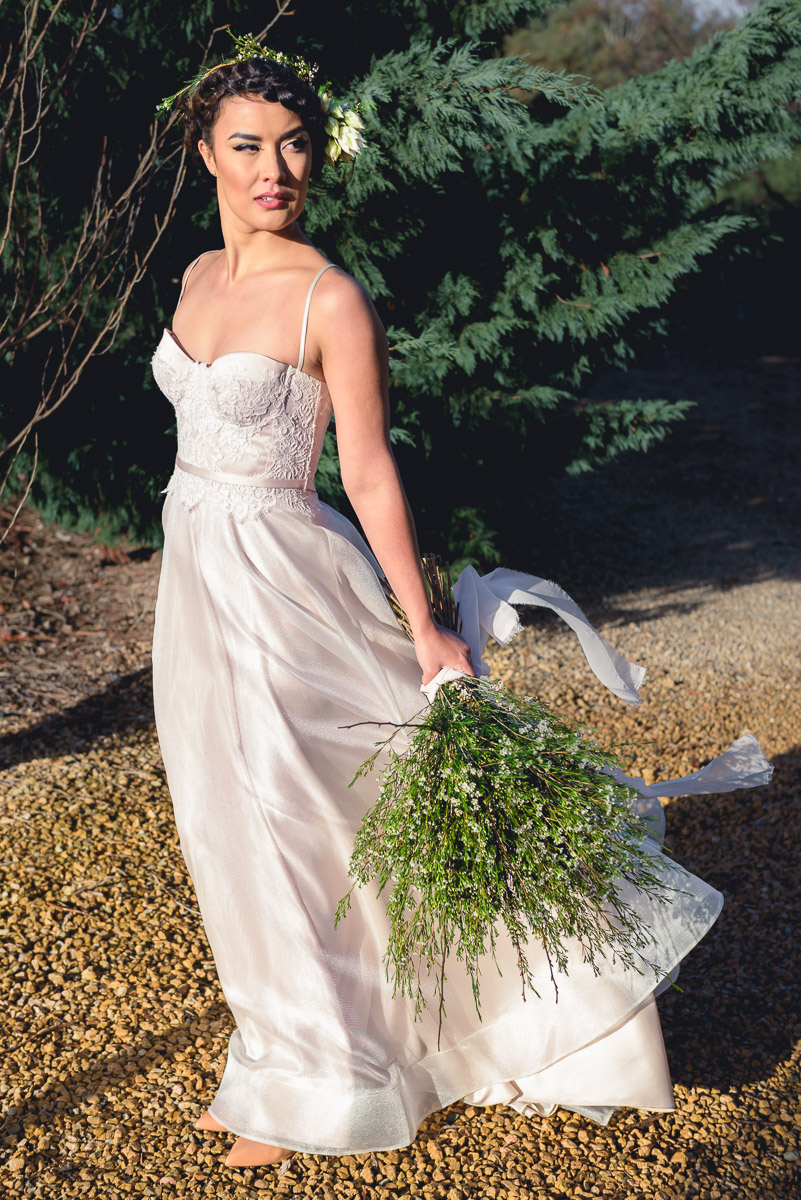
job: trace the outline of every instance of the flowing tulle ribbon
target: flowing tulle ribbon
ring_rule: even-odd
[[[576,634],[591,669],[602,683],[625,702],[633,705],[642,702],[637,692],[645,676],[644,668],[627,660],[596,631],[580,608],[564,590],[554,583],[532,575],[500,568],[480,577],[472,566],[460,572],[452,590],[462,618],[462,635],[469,645],[474,668],[479,676],[490,675],[489,665],[481,658],[490,637],[505,647],[521,630],[520,618],[512,605],[542,606],[558,614]],[[617,781],[633,787],[642,798],[641,814],[654,823],[654,836],[660,841],[664,830],[664,819],[658,797],[718,793],[764,785],[770,781],[774,769],[762,753],[756,738],[749,734],[739,738],[723,753],[699,770],[685,777],[646,785],[643,779],[627,776],[619,769],[610,772]],[[465,674],[453,668],[444,668],[420,690],[431,703],[439,686]]]
[[[749,733],[734,741],[729,748],[701,769],[687,776],[647,785],[642,778],[628,776],[619,768],[611,768],[608,773],[618,782],[634,788],[640,797],[632,807],[652,824],[651,835],[659,842],[663,841],[665,826],[664,812],[657,798],[730,792],[738,789],[762,786],[770,782],[774,769],[763,754],[756,738]]]
[[[627,660],[596,631],[574,600],[560,587],[554,583],[529,574],[498,568],[481,577],[472,566],[468,566],[459,575],[453,586],[454,599],[458,602],[462,624],[461,635],[468,642],[475,671],[480,676],[489,675],[489,668],[482,655],[490,637],[505,647],[521,630],[520,619],[512,604],[545,607],[558,614],[576,633],[590,667],[603,684],[629,704],[640,704],[638,690],[645,676],[644,668]],[[449,674],[447,667],[421,689],[430,701],[440,684],[457,677],[459,673]]]

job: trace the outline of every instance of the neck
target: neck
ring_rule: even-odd
[[[263,270],[275,268],[287,259],[293,245],[312,245],[296,221],[276,231],[255,230],[251,228],[243,228],[240,222],[221,209],[220,214],[226,266],[229,282],[233,282]]]

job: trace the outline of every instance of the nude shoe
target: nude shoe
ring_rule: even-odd
[[[234,1143],[225,1161],[225,1166],[252,1167],[267,1165],[277,1165],[294,1155],[295,1151],[266,1144],[243,1137],[238,1137]]]
[[[226,1128],[217,1121],[207,1110],[197,1120],[194,1125],[195,1129],[206,1131],[223,1132],[227,1132]]]

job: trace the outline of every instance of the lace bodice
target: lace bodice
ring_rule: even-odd
[[[274,508],[313,508],[319,503],[312,484],[332,408],[326,384],[296,367],[255,352],[228,352],[208,364],[193,360],[166,328],[151,362],[156,383],[176,409],[179,461],[165,491],[188,509],[207,499],[239,520],[253,519]],[[229,481],[233,478],[261,477],[288,486],[263,486]],[[179,466],[182,461],[208,474],[225,474],[229,480],[203,478]],[[301,363],[305,338],[311,287],[304,316]]]

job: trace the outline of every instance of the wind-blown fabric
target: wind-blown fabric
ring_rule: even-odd
[[[529,574],[499,568],[481,577],[471,566],[460,573],[453,587],[462,622],[461,632],[470,647],[473,664],[480,678],[489,675],[489,667],[482,656],[490,639],[505,647],[520,631],[521,623],[513,605],[544,607],[559,615],[576,634],[591,669],[598,679],[625,702],[634,705],[641,702],[638,690],[646,676],[644,668],[627,660],[595,630],[574,600],[557,584]],[[662,842],[666,819],[658,798],[728,792],[739,789],[766,785],[771,780],[773,768],[765,758],[754,735],[746,734],[732,743],[728,749],[704,767],[689,775],[648,785],[642,778],[627,775],[619,767],[609,770],[614,779],[635,789],[641,798],[634,802],[635,810],[650,822],[651,835]],[[430,702],[441,684],[464,676],[459,670],[445,668],[420,689]]]
[[[334,930],[336,902],[351,888],[348,868],[355,832],[379,793],[376,772],[349,786],[357,769],[388,732],[375,722],[406,722],[421,709],[420,672],[413,650],[387,605],[373,556],[353,525],[317,498],[312,482],[330,406],[324,384],[298,367],[250,352],[227,354],[210,365],[192,361],[167,330],[152,361],[157,382],[176,407],[180,458],[164,506],[165,543],[155,618],[153,657],[156,720],[179,837],[233,1025],[224,1074],[208,1109],[221,1124],[238,1135],[305,1152],[346,1154],[408,1145],[427,1115],[463,1097],[475,1104],[503,1102],[525,1112],[547,1113],[559,1103],[604,1121],[617,1105],[670,1111],[674,1101],[653,994],[716,920],[723,898],[714,888],[665,864],[665,876],[681,889],[672,905],[628,895],[653,932],[659,976],[641,975],[609,961],[597,978],[576,945],[556,999],[541,946],[527,949],[542,995],[522,997],[513,947],[500,936],[497,965],[486,960],[482,976],[482,1023],[476,1015],[469,978],[456,960],[447,963],[447,1010],[440,1041],[432,980],[423,1021],[415,1021],[412,1002],[394,995],[382,962],[389,931],[384,898],[368,887],[354,892],[350,915]],[[471,644],[478,658],[490,632],[501,641],[513,633],[514,603],[548,603],[575,628],[596,674],[631,703],[642,675],[596,635],[561,588],[511,572],[493,572],[476,582],[470,573],[460,578],[462,611],[478,614]]]

